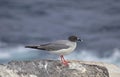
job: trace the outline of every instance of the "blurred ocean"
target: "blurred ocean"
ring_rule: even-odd
[[[55,55],[50,54],[46,52],[42,52],[38,50],[24,48],[25,45],[30,45],[39,44],[56,40],[61,39],[66,39],[70,35],[76,35],[80,37],[85,41],[81,43],[78,43],[78,46],[74,53],[64,56],[68,59],[82,60],[89,61],[99,61],[103,62],[112,63],[120,66],[120,0],[0,0],[0,63],[6,63],[12,60],[23,60],[44,59],[54,59],[54,58],[58,59],[59,57]]]

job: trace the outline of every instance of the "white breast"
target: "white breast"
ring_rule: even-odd
[[[76,46],[76,42],[69,42],[65,44],[69,46],[71,46],[67,49],[63,49],[56,51],[52,51],[50,52],[58,55],[66,55],[70,53],[75,50]]]

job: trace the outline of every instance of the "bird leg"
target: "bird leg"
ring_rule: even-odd
[[[63,55],[59,56],[61,57],[61,61],[65,66],[68,65],[68,61],[65,60]]]

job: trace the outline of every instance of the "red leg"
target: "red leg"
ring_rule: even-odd
[[[61,57],[61,60],[64,65],[68,65],[68,61],[65,60],[63,55],[59,56]]]

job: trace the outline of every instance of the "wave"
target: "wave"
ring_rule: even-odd
[[[5,63],[10,61],[13,60],[20,60],[31,59],[31,58],[36,56],[37,54],[32,53],[28,53],[32,50],[26,49],[22,46],[17,46],[19,47],[14,47],[4,48],[0,48],[0,63],[4,63],[5,61]]]
[[[83,50],[80,52],[74,52],[71,54],[66,56],[66,58],[70,59],[74,59],[88,61],[96,61],[103,62],[112,63],[120,66],[120,49],[116,48],[113,50],[113,54],[109,56],[104,57],[100,57],[98,56],[99,54],[91,52],[93,51],[91,50]]]
[[[27,49],[22,46],[17,46],[17,47],[1,48],[0,49],[0,63],[4,63],[8,62],[12,60],[26,60],[41,59],[48,59],[52,58],[50,59],[56,59],[54,58],[58,59],[58,55],[56,58],[56,55],[53,55],[45,52],[41,52],[37,50],[31,49]],[[118,65],[120,65],[120,49],[116,48],[113,50],[113,54],[109,56],[99,57],[99,55],[98,57],[99,53],[95,53],[91,51],[93,50],[77,50],[74,52],[70,54],[65,56],[66,59],[82,60],[87,61],[97,61],[111,63]]]

